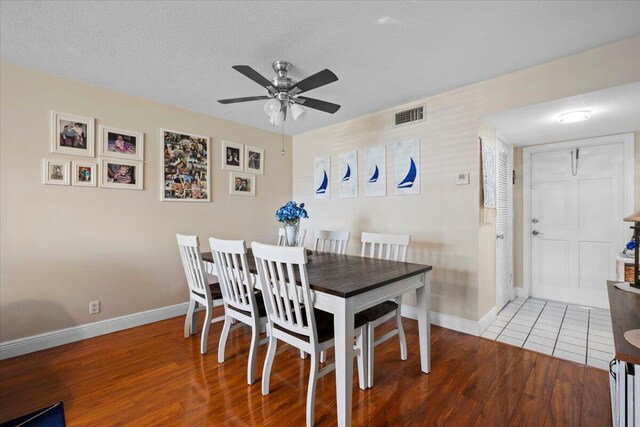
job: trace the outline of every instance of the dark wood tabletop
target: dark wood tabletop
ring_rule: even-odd
[[[624,337],[624,333],[629,330],[636,329],[640,329],[640,294],[624,291],[615,287],[615,281],[608,281],[607,284],[612,323],[615,351],[615,356],[618,360],[640,365],[640,349],[629,343]]]
[[[308,251],[307,272],[311,289],[322,292],[346,298],[378,288],[397,281],[421,274],[432,270],[432,266],[402,262],[389,261],[356,256],[321,253]],[[249,252],[247,258],[251,273],[257,274],[256,264],[253,256]],[[210,252],[206,252],[202,254],[204,262],[214,262]]]

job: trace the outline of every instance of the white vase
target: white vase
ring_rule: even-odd
[[[297,246],[299,231],[300,219],[298,218],[294,220],[284,220],[285,240],[285,245],[290,247]]]

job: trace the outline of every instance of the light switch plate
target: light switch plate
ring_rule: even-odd
[[[456,183],[458,185],[468,185],[470,180],[470,175],[467,171],[467,173],[461,173],[457,174],[457,178]]]

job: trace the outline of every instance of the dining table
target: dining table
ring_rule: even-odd
[[[335,363],[337,416],[338,426],[347,427],[351,425],[352,404],[354,315],[363,310],[415,290],[416,294],[416,315],[418,323],[419,351],[422,373],[430,373],[430,283],[429,276],[432,266],[428,265],[330,253],[314,252],[307,250],[307,272],[315,308],[328,312],[333,314],[335,341]],[[204,252],[202,256],[206,271],[210,274],[216,275],[216,269],[211,252]],[[249,248],[247,259],[249,271],[257,277],[257,270],[255,260]],[[260,289],[260,281],[256,279],[256,288]]]

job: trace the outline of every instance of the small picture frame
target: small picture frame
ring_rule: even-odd
[[[55,159],[43,159],[43,184],[52,185],[63,185],[67,186],[70,184],[69,161],[62,161]]]
[[[72,164],[72,186],[97,187],[97,164],[90,162],[80,162],[74,161]]]
[[[256,190],[256,175],[234,172],[230,172],[230,195],[255,196]]]
[[[133,160],[144,161],[144,133],[115,128],[104,126],[99,126],[100,142],[100,148],[99,152],[100,156]]]
[[[102,158],[100,168],[100,176],[99,187],[134,190],[143,190],[143,178],[144,174],[143,167],[143,162],[139,161],[135,161],[118,159]]]
[[[264,173],[264,149],[259,148],[250,146],[245,146],[244,165],[244,172],[249,173],[261,175],[265,174]]]
[[[94,119],[90,118],[52,111],[51,116],[51,130],[52,134],[51,149],[51,153],[88,157],[94,157]]]
[[[222,169],[237,172],[243,172],[244,147],[243,145],[227,141],[222,141]]]

